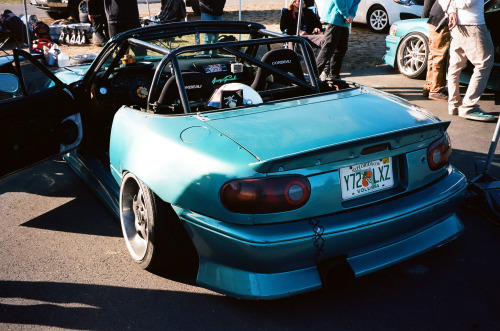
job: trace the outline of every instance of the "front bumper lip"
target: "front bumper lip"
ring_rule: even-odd
[[[454,210],[465,196],[466,178],[459,172],[450,166],[448,174],[436,182],[416,192],[365,208],[350,210],[343,213],[322,216],[310,219],[278,224],[256,225],[241,225],[224,222],[175,207],[197,249],[200,259],[197,282],[205,287],[236,297],[256,299],[269,299],[282,297],[318,289],[322,286],[317,267],[319,262],[326,259],[342,257],[350,266],[356,278],[405,260],[442,245],[460,235],[464,229]]]
[[[396,60],[397,52],[401,39],[400,37],[391,35],[387,35],[385,41],[386,49],[387,47],[386,53],[383,58],[384,62],[388,65],[394,67],[396,67]]]

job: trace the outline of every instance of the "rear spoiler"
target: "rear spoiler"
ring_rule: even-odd
[[[261,173],[271,173],[311,167],[320,164],[324,164],[358,158],[361,154],[362,150],[366,147],[387,143],[391,151],[409,145],[420,142],[422,143],[422,147],[426,146],[426,140],[444,134],[451,122],[449,121],[443,121],[394,131],[390,132],[361,138],[334,144],[314,149],[248,164],[255,171]]]

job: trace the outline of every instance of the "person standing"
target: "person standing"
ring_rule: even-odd
[[[227,0],[199,0],[199,3],[201,15],[201,20],[212,20],[219,21],[223,20],[223,11],[226,1]],[[217,42],[218,38],[218,34],[206,33],[204,39],[204,43],[213,43]]]
[[[109,39],[108,34],[108,28],[106,14],[104,8],[104,0],[87,0],[88,10],[88,16],[90,21],[92,25],[93,33],[93,44],[97,46],[103,46],[107,41]]]
[[[316,48],[320,48],[324,47],[325,39],[321,31],[322,25],[317,15],[310,9],[306,7],[306,3],[303,2],[301,25],[299,31],[299,35],[309,41],[310,45]],[[293,0],[287,9],[283,10],[280,21],[280,30],[289,35],[295,35],[297,31],[298,18],[301,0]]]
[[[355,17],[360,0],[323,0],[326,2],[321,6],[322,10],[320,16],[327,25],[325,33],[325,45],[320,51],[316,59],[318,68],[318,72],[322,72],[327,66],[330,61],[330,73],[326,72],[327,78],[340,79],[340,71],[345,54],[348,48],[349,30],[349,26]]]
[[[138,6],[136,0],[104,0],[104,6],[107,20],[109,35],[110,39],[119,33],[136,28],[141,27],[140,23]]]
[[[11,34],[15,37],[16,41],[21,42],[28,43],[27,31],[26,26],[23,21],[10,10],[6,9],[0,17],[0,31],[4,31]]]
[[[450,62],[448,72],[448,106],[449,114],[459,116],[470,120],[485,121],[495,121],[496,118],[480,109],[478,102],[486,86],[494,61],[494,48],[490,33],[485,24],[484,11],[484,0],[439,0],[442,7],[446,8],[448,1],[452,1],[447,11],[449,15],[449,26],[452,38],[450,46]],[[473,64],[474,68],[473,73],[470,79],[464,98],[460,101],[459,86],[459,76],[461,72],[466,66],[468,60]]]
[[[186,6],[184,0],[161,0],[161,8],[160,12],[157,16],[161,23],[174,22],[180,22],[186,18]]]
[[[425,0],[422,14],[422,18],[428,18],[429,38],[429,51],[426,81],[423,87],[423,95],[433,100],[447,102],[449,97],[445,94],[446,82],[447,57],[450,43],[450,33],[447,23],[436,32],[436,27],[445,16],[444,10],[437,0]]]

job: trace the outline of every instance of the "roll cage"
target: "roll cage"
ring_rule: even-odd
[[[119,64],[119,60],[127,51],[128,47],[121,47],[125,44],[149,50],[164,56],[159,62],[156,68],[147,101],[146,111],[153,112],[152,105],[156,103],[163,82],[161,76],[167,65],[171,67],[171,72],[175,77],[179,93],[180,103],[184,114],[192,112],[182,76],[182,70],[179,65],[179,57],[187,53],[201,53],[211,51],[222,51],[226,54],[231,55],[256,67],[264,69],[283,80],[288,80],[292,84],[305,90],[309,94],[315,94],[320,92],[317,77],[318,75],[312,48],[304,39],[296,36],[285,35],[267,30],[260,24],[250,22],[216,21],[195,21],[165,24],[135,29],[115,36],[105,47],[100,56],[92,65],[82,82],[84,86],[89,86],[85,82],[91,82],[93,76],[112,52],[117,54],[104,76],[111,74],[113,68]],[[293,44],[303,63],[304,71],[309,80],[303,81],[257,58],[256,53],[258,48],[263,46],[270,50],[272,44],[280,46]],[[250,40],[218,42],[211,44],[203,44],[199,43],[171,49],[149,42],[155,40],[173,38],[185,35],[193,34],[198,36],[203,33],[233,34],[232,35],[242,34],[251,35]]]

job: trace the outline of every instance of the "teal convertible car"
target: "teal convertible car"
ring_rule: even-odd
[[[450,164],[451,145],[447,131],[450,122],[443,122],[430,113],[395,96],[349,82],[320,80],[311,50],[303,38],[268,32],[263,25],[249,22],[197,21],[148,26],[120,34],[109,41],[91,64],[62,68],[54,74],[25,52],[15,51],[14,58],[0,63],[0,148],[2,155],[0,174],[4,175],[54,155],[63,154],[66,161],[120,220],[126,245],[133,260],[144,269],[171,274],[180,270],[193,273],[198,285],[238,298],[267,299],[284,297],[343,283],[405,260],[449,242],[461,234],[464,229],[454,210],[465,195],[466,178]],[[207,34],[218,42],[203,43]],[[292,43],[293,49],[283,47]]]

